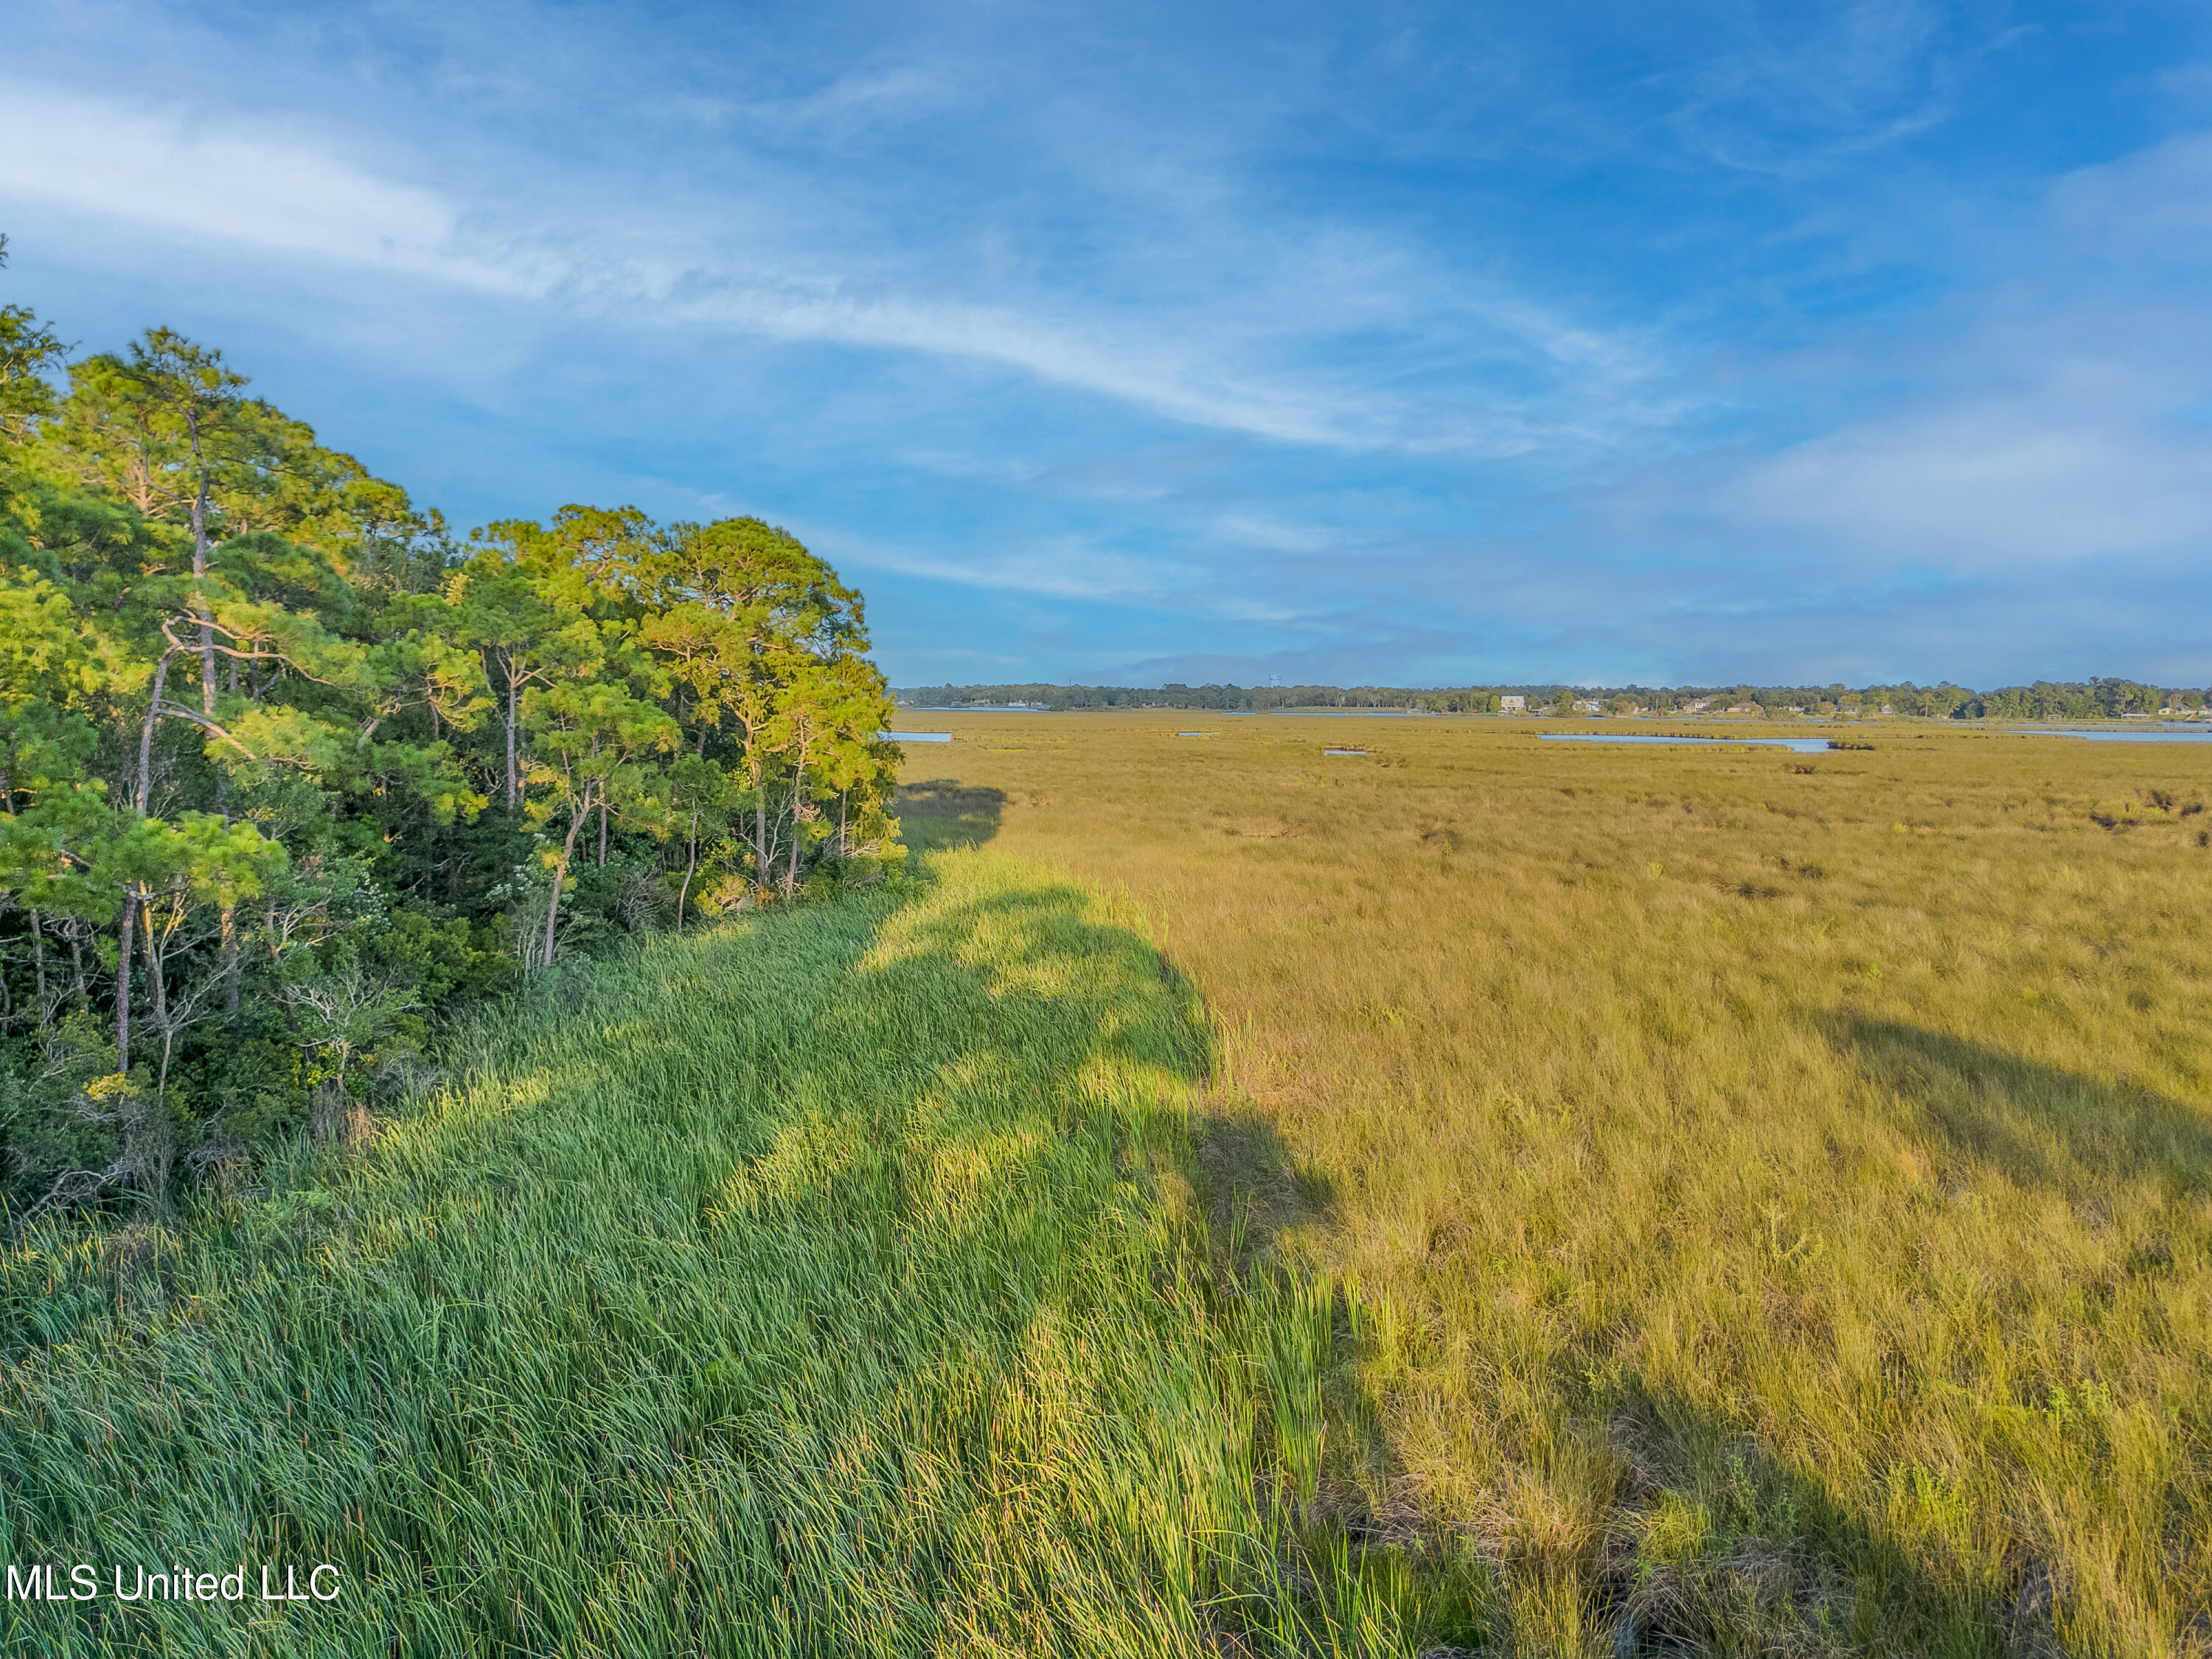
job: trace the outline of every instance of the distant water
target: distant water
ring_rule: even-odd
[[[971,705],[951,706],[914,706],[909,712],[982,712],[1034,714],[1054,711],[1018,705]]]
[[[2028,734],[2065,736],[2095,741],[2148,743],[2212,743],[2212,726],[2186,730],[2118,726],[2109,729],[2083,728],[2032,728]]]
[[[1763,737],[1680,737],[1648,734],[1577,733],[1540,733],[1541,740],[1640,744],[1699,745],[1724,744],[1750,744],[1785,748],[1797,753],[1827,753],[1828,741],[1825,738],[1793,738]]]
[[[1443,718],[1426,711],[1397,710],[1285,709],[1266,710],[1271,716],[1299,717],[1371,718]]]
[[[878,740],[906,743],[951,743],[952,735],[948,732],[916,732],[890,731],[878,731],[875,735]]]

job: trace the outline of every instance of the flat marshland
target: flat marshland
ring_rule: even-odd
[[[526,1002],[457,1037],[447,1085],[353,1153],[308,1154],[179,1214],[94,1235],[44,1225],[0,1255],[0,1555],[11,1561],[342,1564],[338,1604],[0,1603],[9,1650],[64,1653],[1881,1653],[2138,1655],[2212,1650],[2211,829],[2205,752],[1875,725],[1834,754],[1539,744],[1551,723],[1210,718],[930,715],[954,742],[913,751],[902,809],[916,878],[539,975]]]
[[[2212,1652],[2212,819],[2207,750],[1960,732],[1900,722],[1845,733],[1875,748],[1824,753],[1539,743],[1547,722],[1241,719],[1204,743],[1173,739],[1175,716],[951,717],[955,744],[908,763],[927,802],[964,802],[965,832],[1122,894],[1205,999],[1221,1042],[1217,1125],[1202,1158],[1224,1170],[1269,1253],[1337,1288],[1322,1501],[1364,1535],[1473,1539],[1500,1572],[1498,1638],[1522,1651]]]

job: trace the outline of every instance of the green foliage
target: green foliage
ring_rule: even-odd
[[[52,329],[40,324],[29,307],[0,305],[0,443],[20,443],[39,420],[51,416],[55,407],[53,390],[44,377],[64,358],[67,349]],[[7,261],[7,238],[0,234],[0,267]]]
[[[167,330],[66,365],[53,332],[15,307],[0,313],[0,1081],[16,1102],[0,1129],[0,1209],[167,1195],[173,1171],[204,1172],[312,1121],[330,1133],[349,1107],[413,1086],[441,1021],[467,1003],[513,988],[518,973],[744,897],[759,905],[872,878],[895,861],[888,696],[866,652],[860,599],[792,537],[755,519],[659,526],[634,508],[564,507],[547,523],[502,522],[455,544],[441,520],[247,390],[220,352]],[[102,1065],[81,1039],[106,1031]]]

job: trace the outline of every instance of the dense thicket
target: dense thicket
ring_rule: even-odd
[[[1057,710],[1156,707],[1236,711],[1293,708],[1418,709],[1443,713],[1498,713],[1505,697],[1519,696],[1529,710],[1626,713],[1635,708],[1661,713],[1742,707],[1765,714],[1845,714],[1884,712],[1935,718],[2046,720],[2093,720],[2204,708],[2209,692],[2193,689],[2166,689],[2119,678],[2075,683],[2047,682],[1981,692],[1948,683],[1925,688],[1909,683],[1864,686],[1593,687],[1550,684],[1454,688],[1188,685],[1176,684],[1153,688],[1036,684],[938,685],[896,691],[900,703],[911,707],[1024,706]]]
[[[505,521],[456,539],[440,519],[246,388],[219,353],[164,329],[75,363],[30,311],[0,309],[0,1202],[15,1215],[130,1187],[164,1200],[179,1175],[230,1161],[276,1133],[343,1133],[379,1089],[404,1085],[438,1011],[622,933],[877,876],[899,854],[887,810],[896,750],[877,737],[890,704],[866,648],[860,598],[789,535],[756,519],[660,526],[635,510],[564,507],[547,522]]]

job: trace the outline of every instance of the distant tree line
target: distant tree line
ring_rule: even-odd
[[[756,519],[659,526],[633,508],[563,507],[544,523],[514,520],[456,538],[441,519],[246,388],[218,351],[165,329],[73,362],[52,328],[14,306],[0,308],[0,1219],[133,1188],[162,1200],[179,1179],[242,1159],[277,1133],[335,1135],[420,1066],[437,1015],[618,936],[879,876],[899,854],[889,812],[898,750],[877,737],[893,705],[866,649],[860,597],[789,535]]]
[[[1211,684],[1195,687],[1173,683],[1153,688],[1040,684],[942,685],[910,688],[894,693],[901,706],[918,708],[1018,706],[1055,710],[1163,708],[1258,712],[1283,708],[1389,709],[1453,714],[1502,712],[1515,698],[1530,714],[1678,714],[1736,711],[1757,716],[1852,716],[1891,714],[1927,718],[2035,720],[2092,720],[2205,708],[2212,690],[2160,687],[2120,678],[2081,682],[2048,682],[1980,691],[1948,683],[1925,688],[1909,682],[1865,686],[1586,687],[1547,684],[1442,688],[1316,685],[1250,687]]]
[[[1401,709],[1416,707],[1437,712],[1468,713],[1495,712],[1498,694],[1488,690],[1404,690],[1374,687],[1346,688],[1318,685],[1245,688],[1215,684],[1195,687],[1172,683],[1158,688],[1027,684],[920,687],[894,692],[901,706],[915,708],[1029,707],[1059,710],[1162,708],[1236,711],[1300,707]]]

